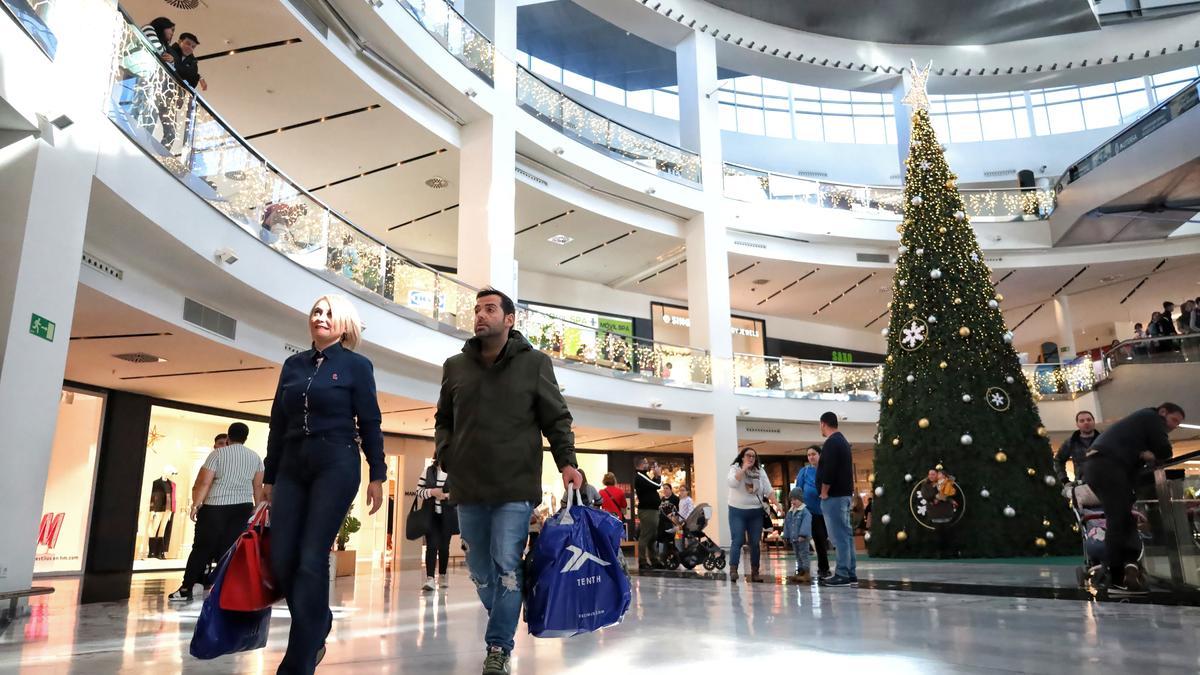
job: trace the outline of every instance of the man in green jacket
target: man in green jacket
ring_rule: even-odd
[[[532,346],[514,327],[516,306],[508,296],[492,288],[479,291],[475,308],[475,336],[465,342],[462,352],[446,360],[435,420],[435,448],[458,505],[460,533],[466,546],[469,572],[489,616],[485,637],[487,652],[483,668],[483,675],[507,675],[522,603],[522,558],[532,509],[541,501],[542,435],[548,440],[552,454],[566,484],[583,485],[576,464],[571,415],[557,383],[550,358]]]

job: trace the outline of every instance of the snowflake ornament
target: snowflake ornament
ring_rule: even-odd
[[[903,336],[901,339],[901,343],[904,348],[909,351],[913,351],[923,345],[926,339],[926,334],[927,328],[926,324],[918,319],[913,319],[907,327],[903,329]]]
[[[1004,389],[997,387],[990,387],[986,393],[985,399],[990,408],[999,412],[1007,411],[1010,406],[1010,396]]]
[[[979,261],[979,257],[977,253],[976,252],[972,252],[969,257],[973,262],[977,262]]]
[[[931,163],[927,160],[923,160],[919,163],[919,167],[923,170],[927,170],[931,167]]]

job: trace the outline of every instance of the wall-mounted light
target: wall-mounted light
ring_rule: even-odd
[[[648,187],[644,192],[648,195],[653,195],[656,193],[656,189],[653,187]]]
[[[559,146],[554,148],[553,149],[553,153],[557,156],[561,156],[565,153],[565,149],[563,147]]]
[[[214,254],[215,259],[220,262],[231,265],[237,262],[239,258],[233,250],[228,248],[223,248],[216,251]]]
[[[474,88],[469,88],[464,91],[464,94],[469,98],[474,98],[477,96],[477,92]]]
[[[657,409],[663,407],[663,401],[655,399],[649,402],[649,407]]]

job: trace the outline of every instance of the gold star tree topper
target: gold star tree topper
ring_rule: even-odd
[[[916,65],[915,60],[910,60],[910,86],[902,102],[916,109],[928,109],[929,101],[926,89],[928,76],[932,67],[932,61],[923,70]]]

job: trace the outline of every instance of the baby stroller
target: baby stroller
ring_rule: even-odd
[[[712,507],[705,502],[696,506],[690,515],[681,522],[682,536],[679,540],[680,545],[678,550],[670,546],[666,556],[668,565],[674,562],[690,570],[694,569],[697,565],[702,565],[707,570],[724,570],[727,564],[725,551],[703,532],[712,515]]]
[[[1083,547],[1084,565],[1076,569],[1077,582],[1080,588],[1085,590],[1102,586],[1106,576],[1105,543],[1107,524],[1100,502],[1090,487],[1082,483],[1077,483],[1069,488],[1071,505],[1081,528]],[[1139,543],[1145,538],[1144,527],[1148,521],[1144,514],[1136,510],[1132,511],[1139,534]],[[1137,558],[1140,566],[1144,553],[1144,545]]]

